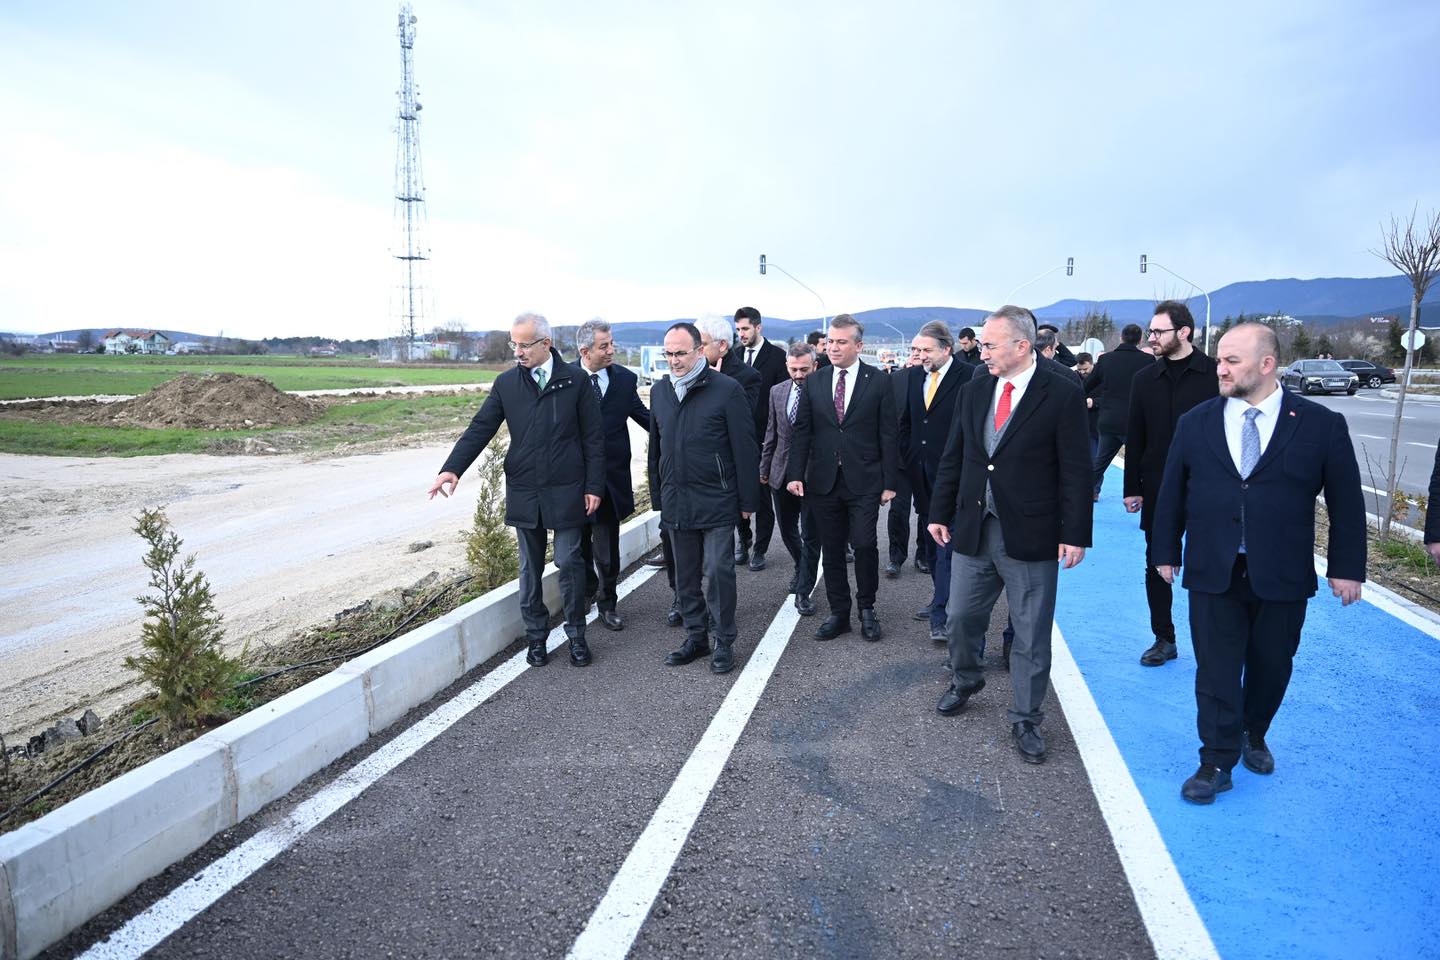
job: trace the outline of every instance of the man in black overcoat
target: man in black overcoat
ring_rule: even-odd
[[[1152,354],[1140,351],[1141,329],[1137,324],[1127,324],[1122,330],[1120,344],[1100,357],[1084,384],[1085,396],[1099,409],[1098,426],[1099,433],[1098,448],[1094,464],[1093,499],[1098,501],[1106,471],[1126,439],[1131,384],[1137,372],[1151,366],[1156,362]]]
[[[734,323],[740,342],[733,352],[740,361],[754,370],[760,376],[760,392],[754,413],[757,442],[763,440],[767,426],[770,393],[774,386],[788,381],[785,348],[767,339],[763,333],[763,320],[757,308],[744,306],[734,312]],[[748,563],[750,571],[760,571],[766,567],[766,554],[773,535],[775,520],[774,509],[769,497],[762,496],[753,521],[754,529],[752,534],[751,520],[741,520],[738,526],[739,545],[735,555],[735,563]]]

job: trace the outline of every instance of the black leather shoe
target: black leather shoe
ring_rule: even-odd
[[[1175,642],[1157,638],[1152,646],[1145,651],[1140,658],[1140,664],[1147,666],[1158,666],[1177,658],[1177,648]]]
[[[948,639],[947,631],[945,627],[941,627],[931,626],[929,633],[929,639],[933,642],[941,644],[948,644]]]
[[[1044,740],[1034,723],[1030,721],[1021,721],[1012,725],[1012,734],[1017,750],[1024,761],[1033,764],[1043,763],[1045,759],[1047,748]]]
[[[887,563],[885,570],[885,575],[889,578],[898,578],[900,571],[900,565],[893,561]]]
[[[1242,738],[1241,760],[1245,767],[1255,773],[1265,775],[1272,774],[1275,766],[1273,756],[1265,742],[1263,737],[1258,737],[1246,732]]]
[[[716,642],[710,664],[711,673],[723,674],[732,670],[734,666],[734,657],[732,648],[730,644]]]
[[[619,631],[624,629],[624,620],[613,610],[600,610],[597,618],[601,625],[607,629],[614,631]]]
[[[1182,799],[1197,804],[1212,804],[1217,794],[1232,789],[1231,772],[1219,769],[1216,765],[1202,763],[1193,776],[1185,781],[1182,787]]]
[[[932,573],[931,565],[921,558],[917,557],[914,562],[914,566],[919,572],[927,575]]]
[[[545,666],[548,662],[547,644],[545,640],[533,642],[529,645],[526,658],[527,663],[533,666]]]
[[[706,641],[696,642],[688,637],[682,646],[668,655],[665,660],[666,665],[685,665],[711,654],[711,649]]]
[[[862,609],[860,615],[861,634],[864,640],[873,642],[882,639],[883,633],[874,609]]]
[[[672,603],[672,605],[667,615],[666,620],[667,625],[671,627],[680,627],[683,623],[683,619],[678,606],[678,601]]]
[[[847,634],[852,632],[848,617],[842,617],[833,614],[824,620],[814,635],[815,639],[825,641],[833,639],[842,634]]]
[[[983,679],[974,686],[962,688],[957,688],[953,683],[942,696],[937,705],[937,712],[946,716],[952,716],[962,712],[970,698],[985,687],[985,683]]]
[[[569,640],[569,655],[571,664],[578,667],[588,666],[593,660],[585,637],[574,637]]]
[[[814,601],[808,596],[797,593],[795,599],[795,608],[800,615],[806,617],[815,615],[817,611]]]
[[[645,558],[644,565],[648,567],[661,568],[666,566],[663,549],[660,549]]]
[[[928,606],[916,611],[913,615],[913,619],[919,621],[929,621],[931,618],[931,607]]]
[[[765,554],[757,551],[751,556],[747,567],[752,571],[760,571],[765,569],[767,564]]]
[[[736,565],[747,564],[750,558],[749,547],[742,543],[735,551],[733,558]]]

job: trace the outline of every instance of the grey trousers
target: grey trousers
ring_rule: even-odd
[[[734,526],[697,530],[669,530],[675,563],[676,591],[680,611],[688,638],[698,642],[706,641],[708,621],[714,621],[713,639],[720,644],[731,645],[736,637],[736,582],[733,541]],[[705,584],[702,595],[702,575]]]
[[[545,564],[546,528],[516,528],[520,557],[520,565],[518,582],[520,606],[528,640],[533,643],[545,639],[549,631],[548,625],[549,613],[543,598],[542,577]],[[565,634],[571,639],[584,637],[587,606],[585,592],[585,568],[580,546],[581,527],[554,530],[554,559],[559,573]]]
[[[1003,587],[1016,633],[1010,659],[1013,703],[1008,715],[1010,722],[1030,721],[1038,725],[1044,716],[1041,706],[1047,693],[1051,662],[1051,636],[1058,579],[1058,560],[1020,561],[1007,555],[998,518],[988,514],[983,522],[978,555],[952,553],[947,629],[949,663],[957,689],[976,686],[982,679],[981,654],[993,607]]]

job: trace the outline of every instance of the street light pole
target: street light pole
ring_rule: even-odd
[[[1145,274],[1147,270],[1147,264],[1156,266],[1202,293],[1206,301],[1206,312],[1204,342],[1204,351],[1208,356],[1210,352],[1211,320],[1211,303],[1209,294],[1202,288],[1157,261],[1149,260],[1147,255],[1142,254],[1140,258],[1140,273]]]
[[[1066,276],[1073,276],[1074,268],[1074,257],[1068,257],[1065,263],[1053,267],[1036,277],[1018,286],[1009,292],[1002,303],[1009,304],[1013,303],[1014,294],[1046,277],[1060,269],[1066,269]]]
[[[767,264],[767,258],[765,254],[761,254],[759,258],[759,271],[762,276],[767,273],[767,266],[776,269],[816,297],[822,307],[822,316],[820,328],[822,334],[828,326],[829,317],[827,308],[822,297],[810,287],[780,266],[772,262]]]

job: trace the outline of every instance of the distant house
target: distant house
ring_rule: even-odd
[[[57,353],[74,353],[79,351],[79,341],[56,337],[46,340],[46,348],[48,352]]]
[[[106,354],[122,354],[135,352],[145,354],[165,354],[171,342],[164,334],[157,331],[112,330],[101,337]]]
[[[313,346],[308,349],[308,355],[315,357],[334,357],[338,355],[339,349],[337,344],[332,342],[324,344]]]
[[[170,348],[169,352],[178,355],[208,352],[204,344],[193,341],[181,341],[176,343]]]

